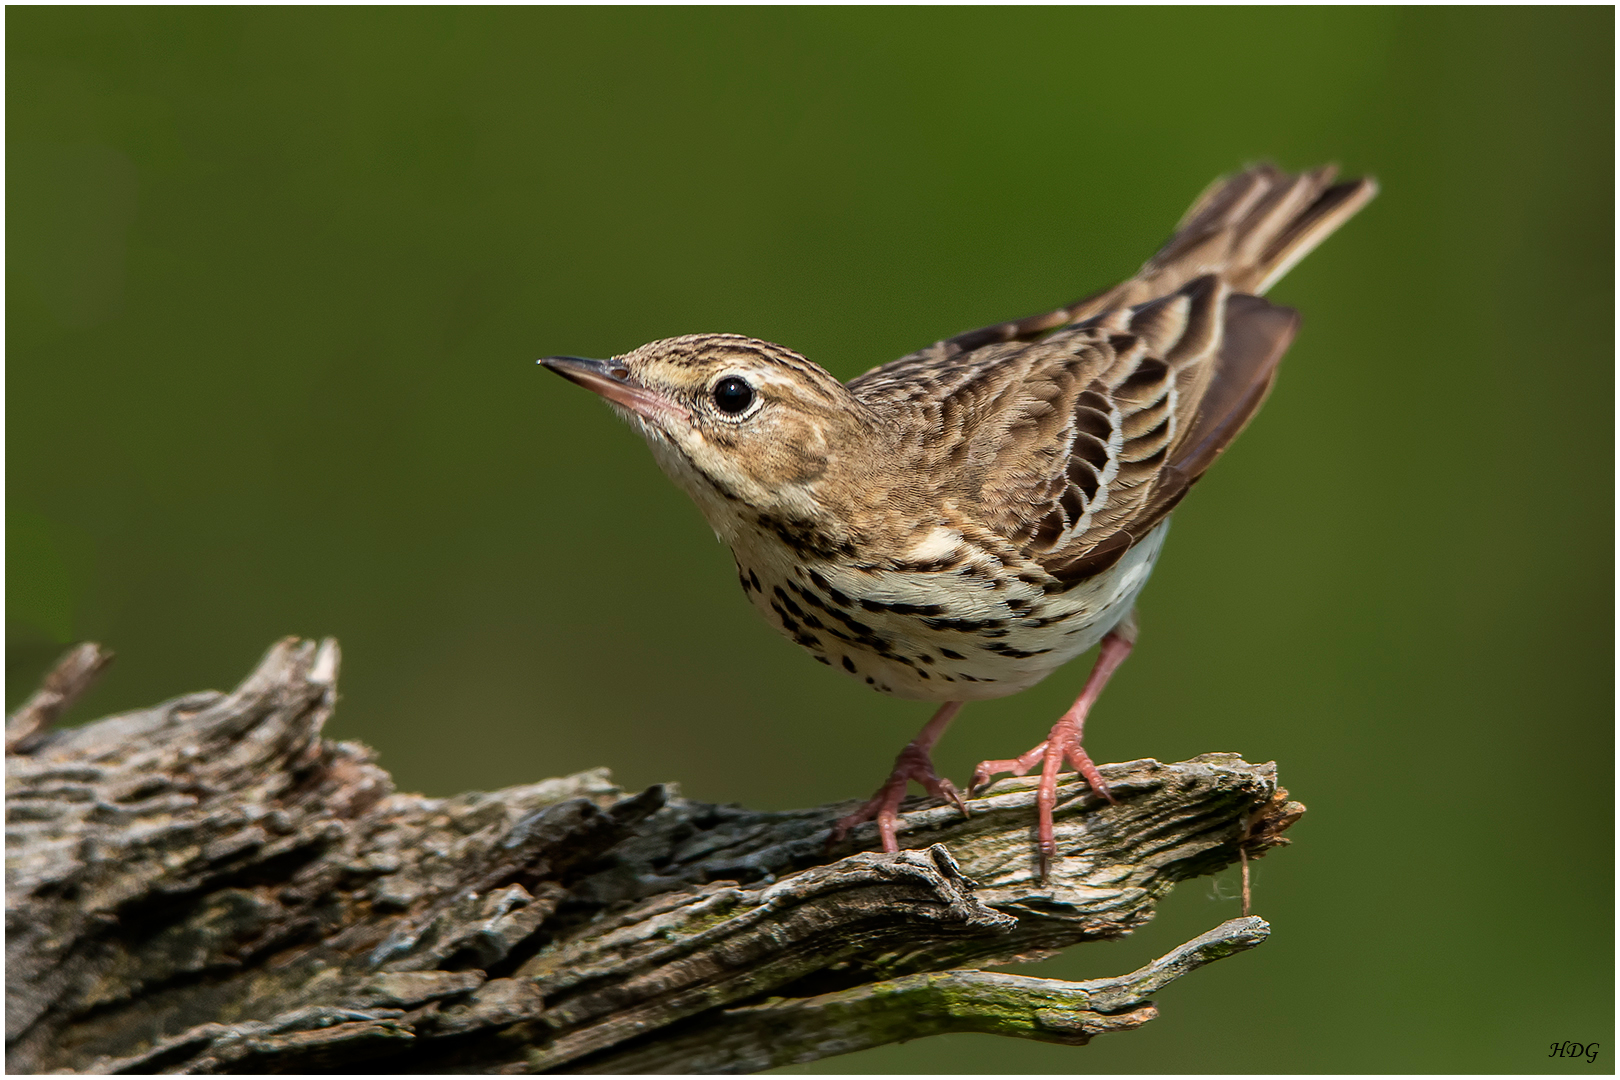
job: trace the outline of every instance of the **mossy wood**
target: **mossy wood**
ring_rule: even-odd
[[[971,803],[972,816],[914,801],[902,835],[915,849],[875,854],[870,824],[828,852],[828,829],[850,804],[768,813],[688,801],[668,784],[627,796],[599,770],[493,792],[439,798],[397,793],[365,747],[320,738],[336,699],[337,644],[283,640],[233,693],[201,692],[66,731],[50,725],[109,659],[93,644],[75,648],[7,725],[7,1068],[14,1072],[287,1072],[291,1071],[748,1072],[940,1032],[976,1030],[1076,1045],[1153,1019],[1152,994],[1187,970],[1263,941],[1267,925],[1257,917],[1235,918],[1131,975],[1077,984],[976,969],[1132,932],[1173,884],[1286,842],[1278,834],[1303,812],[1277,785],[1274,768],[1218,753],[1171,765],[1148,760],[1103,767],[1119,805],[1102,804],[1080,783],[1064,788],[1058,816],[1059,854],[1044,885],[1035,872],[1032,781],[1005,780]]]

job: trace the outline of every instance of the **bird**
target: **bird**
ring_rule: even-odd
[[[1338,181],[1332,164],[1292,174],[1264,162],[1216,181],[1193,203],[1162,248],[1123,283],[1046,313],[958,334],[844,382],[788,347],[733,333],[693,334],[658,340],[606,360],[550,355],[537,363],[599,395],[644,438],[663,471],[688,494],[733,555],[742,589],[765,618],[821,662],[886,695],[938,703],[938,710],[900,753],[876,794],[834,826],[828,843],[874,818],[883,850],[898,851],[899,809],[910,781],[967,812],[966,800],[997,774],[1041,770],[1036,799],[1036,847],[1042,878],[1056,850],[1053,818],[1060,772],[1071,765],[1100,798],[1116,800],[1081,743],[1087,714],[1138,638],[1135,603],[1162,549],[1171,512],[1257,412],[1300,325],[1297,311],[1263,299],[1269,288],[1378,193],[1372,177]],[[964,792],[934,769],[931,752],[964,703],[1015,695],[1096,646],[1098,655],[1077,699],[1038,745],[1017,757],[980,762]]]

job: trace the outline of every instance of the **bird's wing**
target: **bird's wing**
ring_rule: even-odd
[[[1077,582],[1109,566],[1164,518],[1255,413],[1297,328],[1298,314],[1257,296],[1373,197],[1377,186],[1367,178],[1334,185],[1332,166],[1290,176],[1264,164],[1211,186],[1186,214],[1172,239],[1133,278],[1112,289],[1053,312],[957,336],[873,370],[848,383],[852,394],[878,411],[911,415],[920,442],[959,479],[954,495],[976,509],[983,522],[1063,582]]]
[[[1077,582],[1108,567],[1163,519],[1259,408],[1299,322],[1296,312],[1253,296],[1236,294],[1210,274],[1153,303],[1107,313],[1033,343],[1002,342],[944,362],[891,365],[850,384],[854,394],[880,414],[902,417],[915,460],[903,463],[902,471],[930,470],[948,499],[1061,582]]]
[[[994,347],[1027,350],[1027,358],[985,370],[986,381],[1002,384],[970,426],[965,460],[982,462],[975,502],[980,520],[1063,583],[1078,582],[1108,567],[1163,519],[1259,408],[1298,325],[1298,314],[1255,297],[1233,294],[1215,277],[1203,277],[1158,302],[1104,315],[1033,345]]]
[[[1056,395],[1017,393],[1008,403],[1015,414],[1070,415],[1035,438],[1015,437],[1028,421],[1015,422],[982,491],[981,506],[1001,531],[1060,582],[1078,582],[1110,566],[1161,521],[1259,409],[1298,325],[1298,313],[1252,296],[1231,293],[1216,277],[1199,278],[1171,296],[1134,309],[1107,313],[1069,333],[1075,361],[1052,366],[1070,372],[1052,379]],[[1043,471],[1031,465],[1051,461]]]

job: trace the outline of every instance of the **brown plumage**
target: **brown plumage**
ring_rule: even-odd
[[[956,788],[934,774],[928,754],[961,703],[1017,692],[1101,640],[1104,649],[1081,697],[1042,744],[1021,758],[981,764],[973,782],[1042,763],[1040,844],[1043,861],[1052,854],[1056,774],[1067,760],[1106,798],[1106,784],[1078,744],[1085,713],[1134,640],[1132,604],[1154,565],[1169,513],[1256,412],[1298,327],[1298,314],[1259,295],[1376,194],[1368,178],[1335,184],[1331,166],[1289,176],[1265,164],[1213,185],[1191,208],[1170,240],[1131,280],[1047,314],[960,334],[841,384],[823,369],[782,346],[735,335],[696,335],[655,342],[607,362],[557,356],[541,362],[601,394],[646,437],[662,467],[691,495],[736,557],[742,587],[765,617],[820,659],[887,693],[945,704],[899,758],[888,782],[841,830],[875,815],[885,848],[895,849],[896,812],[908,778],[961,803]]]

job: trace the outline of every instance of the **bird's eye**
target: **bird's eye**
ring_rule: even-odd
[[[756,394],[753,389],[743,378],[733,376],[722,379],[711,391],[716,407],[725,413],[735,415],[745,411],[752,403]]]

